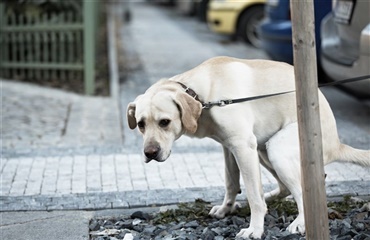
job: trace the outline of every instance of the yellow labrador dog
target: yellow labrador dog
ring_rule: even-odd
[[[153,160],[160,162],[165,161],[170,155],[173,142],[184,134],[198,138],[209,137],[222,144],[225,160],[226,193],[222,205],[213,207],[210,212],[213,217],[221,218],[234,210],[238,204],[234,201],[240,189],[239,180],[241,174],[245,185],[246,193],[251,212],[250,227],[241,230],[237,236],[239,238],[260,238],[263,233],[264,219],[267,209],[265,201],[277,197],[283,197],[292,194],[298,206],[299,214],[287,229],[293,233],[305,233],[300,167],[300,161],[295,92],[266,98],[223,106],[217,106],[207,109],[207,102],[216,102],[222,99],[234,99],[295,90],[294,70],[292,66],[284,63],[264,60],[244,60],[226,57],[215,57],[191,70],[168,79],[157,82],[127,107],[128,124],[131,129],[138,127],[144,138],[144,153],[146,162]],[[370,151],[355,149],[340,143],[337,132],[335,119],[327,101],[320,92],[319,97],[323,143],[324,163],[327,164],[336,160],[351,162],[370,167]],[[277,178],[279,188],[263,195],[261,179],[260,162]]]

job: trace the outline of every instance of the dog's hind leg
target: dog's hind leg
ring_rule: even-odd
[[[272,166],[280,180],[289,190],[296,202],[299,213],[297,217],[288,227],[288,231],[292,233],[299,233],[303,234],[305,231],[304,214],[302,194],[301,178],[300,155],[298,132],[298,127],[297,123],[292,123],[283,128],[270,139],[266,144],[268,157]]]
[[[225,191],[226,191],[223,203],[220,205],[214,206],[211,210],[209,214],[214,217],[221,218],[225,217],[226,214],[234,212],[241,205],[237,202],[235,202],[236,196],[240,191],[240,172],[238,166],[232,153],[228,149],[224,147],[223,149],[224,153],[225,165],[225,179],[226,187]]]
[[[274,177],[276,180],[278,184],[277,188],[271,191],[264,194],[264,197],[266,202],[270,202],[276,199],[279,199],[284,198],[290,195],[290,193],[287,187],[282,183],[270,162],[268,158],[267,151],[265,150],[259,150],[259,154],[260,162]]]

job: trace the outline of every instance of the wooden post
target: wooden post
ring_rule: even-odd
[[[296,87],[297,110],[298,118],[301,159],[302,185],[304,205],[306,233],[306,239],[311,240],[325,240],[329,239],[327,208],[323,162],[322,139],[321,133],[320,118],[318,95],[318,88],[314,23],[314,15],[313,0],[290,0],[292,19],[293,45]]]
[[[84,30],[83,28],[84,36],[84,81],[85,93],[89,95],[93,95],[95,87],[95,46],[95,25],[94,27],[95,21],[95,8],[96,2],[84,0],[83,3],[83,12]]]

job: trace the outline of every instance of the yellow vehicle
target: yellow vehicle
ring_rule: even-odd
[[[256,29],[259,24],[262,20],[264,16],[264,7],[266,0],[211,0],[209,4],[207,15],[207,21],[209,26],[211,30],[218,33],[232,35],[236,36],[240,36],[247,42],[251,44],[256,47],[260,47],[260,41],[258,37]]]

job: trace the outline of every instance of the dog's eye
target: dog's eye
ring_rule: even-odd
[[[143,121],[139,121],[137,124],[140,129],[146,128],[145,127],[145,122]]]
[[[163,119],[159,122],[159,126],[162,127],[167,127],[170,123],[171,121],[168,119]]]

